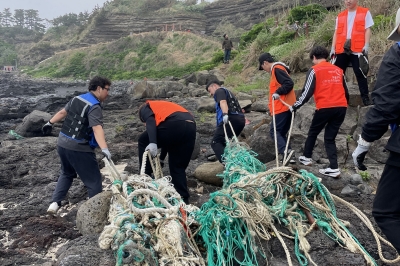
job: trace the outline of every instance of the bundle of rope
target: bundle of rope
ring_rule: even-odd
[[[352,252],[362,254],[366,261],[367,265],[377,265],[374,260],[347,228],[348,223],[337,217],[334,199],[342,203],[338,197],[332,195],[319,179],[312,174],[304,170],[297,172],[288,167],[281,166],[268,170],[255,156],[248,146],[239,142],[235,135],[230,141],[226,134],[227,144],[224,155],[225,171],[220,175],[224,182],[223,189],[212,194],[209,201],[205,203],[195,217],[201,225],[199,232],[203,239],[207,250],[207,261],[209,266],[218,265],[232,265],[235,261],[240,265],[258,265],[257,257],[266,259],[265,252],[256,243],[261,239],[270,240],[273,235],[277,237],[283,246],[289,265],[293,265],[291,255],[282,237],[286,237],[294,240],[295,255],[300,265],[316,265],[309,253],[311,247],[307,239],[308,235],[317,227],[336,243]],[[279,226],[283,226],[288,230],[289,234],[278,231]],[[351,208],[358,216],[363,214],[353,206]],[[235,255],[239,252],[243,254],[240,258]],[[364,215],[362,219],[368,220]],[[373,230],[372,224],[369,228]],[[386,240],[386,244],[391,245]]]
[[[113,183],[111,188],[113,193],[109,214],[109,220],[110,224],[105,227],[98,240],[101,249],[112,249],[115,253],[117,266],[124,265],[183,265],[192,266],[205,265],[193,237],[190,226],[197,227],[198,225],[194,218],[194,213],[199,209],[191,205],[185,205],[171,183],[171,176],[162,177],[162,173],[158,157],[153,161],[150,155],[145,151],[144,158],[148,156],[156,179],[145,174],[146,160],[143,160],[143,164],[139,175],[128,176],[125,180],[122,180],[112,161],[104,160],[111,173]]]

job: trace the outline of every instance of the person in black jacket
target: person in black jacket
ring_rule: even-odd
[[[223,34],[224,40],[222,44],[222,48],[224,51],[224,64],[229,64],[230,57],[231,51],[233,48],[233,44],[231,40],[229,38],[227,34]]]
[[[172,178],[171,182],[186,204],[189,204],[189,191],[187,186],[186,169],[189,164],[195,145],[196,135],[196,124],[194,118],[191,113],[181,106],[172,102],[153,100],[155,101],[148,101],[139,108],[139,114],[140,120],[146,124],[146,131],[139,136],[138,143],[139,166],[141,166],[144,153],[147,149],[154,158],[157,154],[160,147],[161,151],[160,159],[164,159],[168,153],[168,159],[170,174]],[[145,174],[150,175],[153,171],[148,163]]]
[[[224,129],[224,124],[226,127],[228,138],[233,138],[233,133],[229,125],[227,125],[229,120],[231,122],[235,135],[238,136],[241,132],[245,126],[245,118],[241,108],[235,96],[227,89],[221,86],[220,81],[216,80],[212,80],[206,85],[206,89],[213,97],[215,101],[216,115],[217,123],[217,127],[212,140],[211,146],[216,156],[221,163],[223,162],[222,157],[226,145]]]
[[[372,213],[379,227],[400,254],[400,178],[399,174],[400,170],[400,130],[397,128],[400,123],[400,9],[398,9],[396,19],[396,26],[387,39],[397,41],[385,54],[378,72],[377,81],[374,90],[371,95],[375,105],[366,113],[366,121],[363,126],[361,134],[358,141],[358,145],[352,155],[355,164],[359,170],[365,171],[366,167],[363,163],[366,155],[372,142],[379,139],[391,128],[392,134],[385,148],[389,151],[389,156],[380,180],[378,186],[373,205]]]

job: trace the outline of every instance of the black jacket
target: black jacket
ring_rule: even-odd
[[[371,96],[374,102],[374,106],[366,113],[366,121],[362,129],[362,138],[368,142],[372,142],[379,139],[387,132],[389,125],[395,123],[400,125],[400,47],[398,43],[395,43],[385,54],[378,72],[377,81]],[[391,136],[386,146],[386,149],[393,152],[400,153],[400,129],[397,129]]]

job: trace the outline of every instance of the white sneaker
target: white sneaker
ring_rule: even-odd
[[[300,156],[299,159],[300,162],[304,165],[308,166],[312,165],[312,159],[310,158],[308,158],[304,156]]]
[[[59,207],[57,202],[52,202],[47,211],[48,214],[53,214],[53,215],[57,213],[57,212],[60,207]]]
[[[324,169],[319,169],[319,173],[323,174],[324,175],[336,178],[339,178],[341,173],[339,169],[335,169],[328,168]]]

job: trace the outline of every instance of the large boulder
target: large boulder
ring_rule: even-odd
[[[213,98],[208,98],[203,97],[196,99],[197,101],[197,111],[200,112],[208,112],[210,113],[215,112],[215,102]]]
[[[362,97],[361,99],[360,92],[358,86],[350,85],[349,87],[348,85],[349,96],[349,100],[348,105],[352,107],[363,106]]]
[[[262,162],[268,162],[274,159],[275,157],[275,146],[274,142],[270,136],[269,132],[270,128],[270,124],[263,124],[256,130],[250,138],[249,143],[250,148],[255,152],[258,154],[257,159],[258,159]]]
[[[315,107],[309,104],[307,104],[303,106],[298,110],[296,112],[294,120],[293,127],[305,133],[307,133],[310,127],[315,111]]]
[[[23,122],[16,127],[15,132],[20,135],[24,137],[36,137],[43,136],[42,129],[43,125],[48,121],[50,120],[52,116],[48,113],[36,110],[34,110],[34,111],[25,117],[24,116]]]
[[[218,160],[217,162],[205,163],[199,166],[195,169],[194,176],[199,180],[209,184],[220,186],[222,186],[222,179],[216,175],[221,173],[224,171],[224,167]]]
[[[76,224],[79,231],[82,235],[87,235],[98,234],[102,232],[104,227],[107,223],[108,219],[107,220],[110,205],[110,201],[112,196],[112,191],[104,191],[100,193],[83,203],[78,210],[76,218]]]
[[[216,75],[212,74],[210,74],[210,72],[206,70],[198,72],[197,72],[196,76],[197,80],[197,83],[200,85],[206,85],[209,81],[213,80],[217,80],[218,79]]]
[[[340,128],[339,131],[340,134],[344,134],[352,136],[357,126],[358,114],[358,112],[356,108],[352,107],[348,107],[346,113],[345,119]]]
[[[167,93],[172,92],[182,92],[185,88],[184,84],[177,81],[149,81],[145,80],[132,86],[128,91],[132,94],[133,99],[152,98],[167,98]]]
[[[387,143],[390,136],[387,135],[373,142],[371,146],[367,155],[368,156],[374,160],[380,163],[385,164],[387,160],[389,155],[389,151],[385,149],[385,147]]]
[[[236,97],[239,101],[250,100],[250,102],[253,98],[253,96],[246,93],[240,92],[236,94]]]
[[[253,103],[252,104],[252,111],[261,112],[267,112],[269,110],[268,107],[268,102],[269,104],[268,100],[258,100]]]

